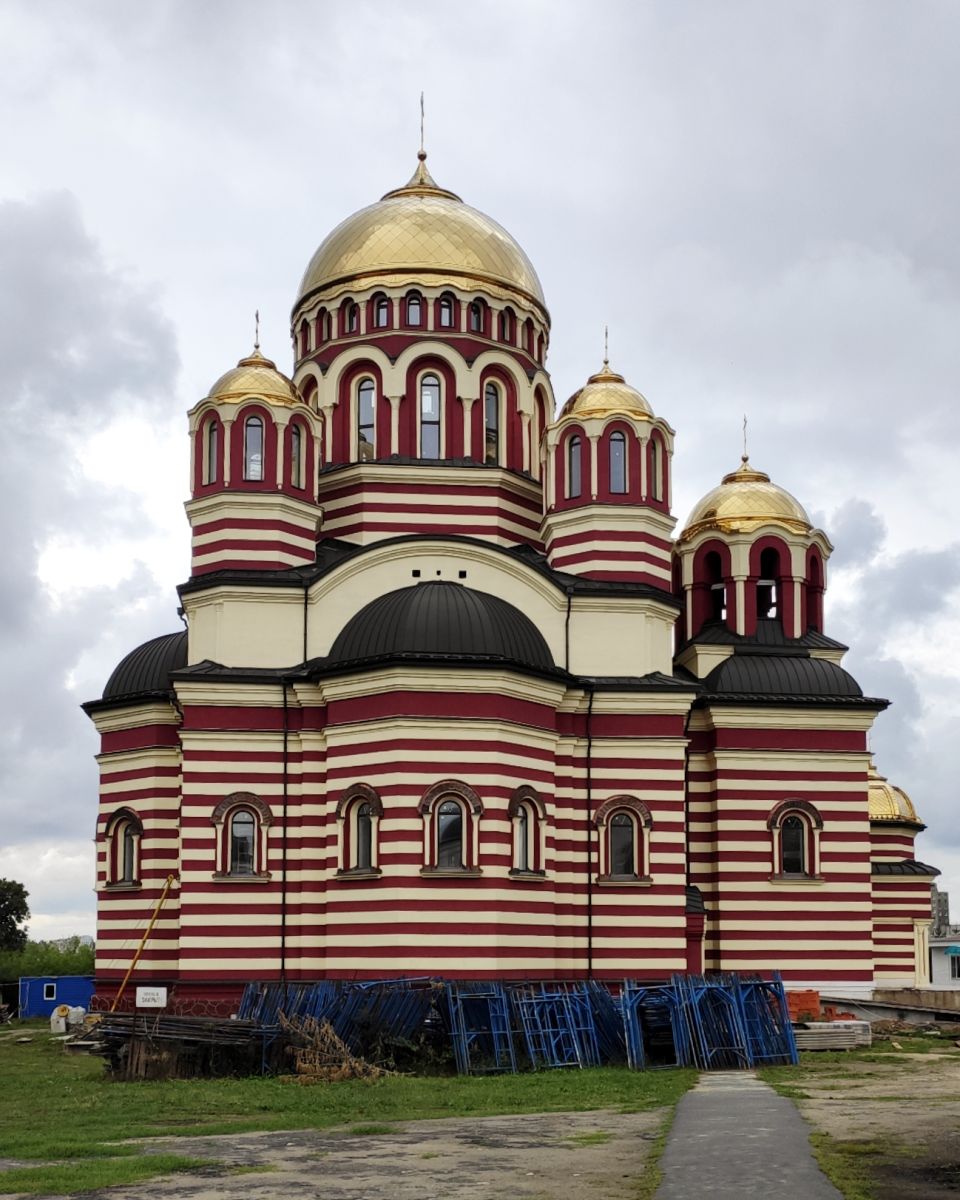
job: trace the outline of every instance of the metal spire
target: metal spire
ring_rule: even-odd
[[[260,319],[258,308],[255,312],[255,337],[254,350],[259,352],[260,346]]]

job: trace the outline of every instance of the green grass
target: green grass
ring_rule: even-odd
[[[13,1168],[0,1174],[0,1191],[69,1193],[131,1181],[172,1170],[186,1169],[191,1160],[162,1155],[142,1156],[141,1147],[121,1144],[124,1139],[342,1127],[349,1136],[396,1132],[396,1123],[415,1119],[480,1116],[609,1108],[632,1112],[672,1106],[696,1079],[694,1070],[639,1072],[610,1068],[572,1072],[561,1071],[487,1077],[390,1076],[370,1081],[349,1081],[308,1088],[270,1078],[177,1080],[128,1083],[110,1081],[99,1058],[69,1055],[39,1026],[31,1043],[21,1044],[12,1039],[0,1041],[0,1144],[6,1157],[21,1160],[56,1160],[56,1165]]]
[[[572,1135],[563,1140],[569,1143],[579,1146],[590,1146],[604,1144],[610,1141],[613,1135],[609,1132],[597,1130]]]

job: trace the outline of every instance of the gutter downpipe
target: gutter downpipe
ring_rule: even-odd
[[[588,686],[588,707],[586,721],[586,736],[587,740],[586,759],[586,826],[587,848],[587,979],[592,981],[593,975],[593,883],[594,849],[592,806],[592,726],[594,691],[593,686]]]
[[[284,996],[286,999],[286,943],[287,921],[287,846],[288,806],[289,790],[288,786],[289,732],[289,713],[287,683],[286,678],[282,682],[283,711],[282,782],[281,885],[280,938],[280,981],[284,988]]]

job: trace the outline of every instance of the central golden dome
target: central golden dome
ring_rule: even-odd
[[[713,529],[724,533],[751,532],[765,524],[778,525],[798,534],[807,534],[813,529],[804,507],[788,492],[772,482],[767,474],[752,467],[745,455],[738,469],[726,475],[719,486],[710,491],[693,509],[680,536],[681,541],[688,540],[703,530]]]
[[[491,284],[518,292],[546,312],[542,288],[534,267],[514,238],[493,219],[465,204],[457,195],[438,186],[425,167],[426,154],[421,151],[417,169],[408,184],[387,193],[380,201],[354,213],[332,231],[314,254],[300,283],[298,303],[319,289],[354,282],[362,285],[376,279],[400,285],[413,281],[429,285],[455,281],[469,290]]]
[[[580,418],[601,417],[616,413],[623,413],[635,418],[648,419],[654,415],[650,404],[640,392],[625,382],[624,377],[612,371],[606,358],[600,372],[590,376],[586,384],[569,398],[560,413],[560,418],[575,416]]]

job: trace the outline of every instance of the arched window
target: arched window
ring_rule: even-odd
[[[258,416],[249,416],[244,423],[244,465],[243,476],[246,481],[262,481],[264,477],[264,429],[263,420]]]
[[[337,806],[337,818],[340,823],[339,876],[359,875],[372,876],[379,875],[377,838],[379,822],[383,815],[383,807],[379,795],[369,784],[355,783],[345,790]]]
[[[532,861],[531,830],[532,819],[528,805],[520,805],[516,820],[516,838],[515,869],[525,872],[530,870]]]
[[[310,329],[308,321],[304,318],[300,327],[300,355],[304,356],[309,352],[310,346]]]
[[[474,301],[470,303],[468,311],[468,327],[470,332],[479,333],[483,333],[484,321],[483,304],[479,301]]]
[[[462,806],[456,800],[450,799],[440,804],[437,810],[437,867],[443,870],[458,870],[464,868],[464,818]]]
[[[359,332],[359,307],[354,301],[347,302],[344,314],[344,330],[346,334],[354,334]]]
[[[123,810],[112,818],[106,829],[107,859],[106,881],[108,886],[119,886],[128,887],[139,886],[140,864],[140,847],[143,831],[142,824],[137,816],[129,811]]]
[[[772,835],[773,877],[819,879],[820,860],[819,843],[823,822],[818,810],[806,800],[785,800],[774,810],[767,823]]]
[[[710,620],[725,622],[727,614],[726,587],[722,575],[722,563],[720,554],[715,551],[709,551],[704,557],[704,567],[710,592]]]
[[[252,813],[244,809],[237,809],[231,815],[229,823],[229,849],[228,870],[230,875],[253,875],[255,870],[256,821]]]
[[[527,318],[524,324],[524,347],[527,353],[532,356],[534,352],[534,326],[531,319]]]
[[[420,455],[421,459],[439,459],[441,443],[441,387],[439,378],[432,374],[427,374],[422,377],[420,384]]]
[[[206,442],[204,454],[203,484],[217,483],[219,466],[219,423],[216,417],[212,417],[205,426]]]
[[[428,789],[420,804],[420,811],[424,818],[425,849],[427,860],[423,869],[425,873],[437,872],[478,873],[476,866],[479,850],[478,821],[483,809],[479,798],[471,787],[457,780],[443,780]]]
[[[545,347],[544,336],[541,332],[538,337],[537,342],[537,361],[542,365],[544,361],[544,349]]]
[[[291,458],[290,471],[291,485],[296,488],[301,488],[303,484],[303,436],[300,424],[295,422],[291,425],[290,448],[290,454]]]
[[[808,563],[808,570],[806,584],[806,619],[808,628],[822,633],[823,623],[822,605],[823,599],[823,582],[821,565],[816,553],[811,553]]]
[[[499,463],[500,451],[500,397],[497,385],[488,382],[485,387],[484,400],[484,462],[495,465]]]
[[[420,294],[416,292],[410,292],[406,299],[406,325],[413,327],[419,327],[422,322],[422,302]]]
[[[315,323],[315,339],[318,347],[329,337],[328,314],[326,308],[321,308],[318,313]]]
[[[760,554],[760,576],[757,581],[757,619],[772,618],[780,615],[779,607],[778,584],[780,572],[780,554],[774,547],[767,547]]]
[[[386,296],[379,296],[375,298],[373,305],[373,323],[375,328],[388,328],[390,321],[390,303]]]
[[[566,494],[568,498],[575,498],[580,496],[582,487],[582,441],[579,436],[575,435],[570,438],[567,448],[567,467]]]
[[[611,798],[600,805],[595,820],[600,836],[599,859],[600,881],[616,883],[649,882],[649,833],[652,823],[649,811],[642,801],[633,796],[619,795]]]
[[[540,800],[533,788],[523,785],[514,791],[507,810],[513,824],[513,864],[510,875],[543,875],[543,831],[544,811]]]
[[[655,501],[664,501],[664,453],[663,448],[659,440],[654,437],[649,442],[650,452],[650,494]]]
[[[454,324],[454,302],[452,298],[445,295],[440,298],[438,306],[438,323],[440,328],[453,328]]]
[[[372,868],[373,818],[372,808],[369,803],[365,802],[358,806],[356,816],[356,865],[358,870],[368,870]]]
[[[510,309],[504,309],[499,313],[498,322],[498,335],[501,342],[512,343],[514,339],[513,330],[514,326],[513,319],[513,315]]]
[[[366,378],[361,381],[357,390],[357,452],[358,462],[370,461],[376,457],[375,396],[375,385],[372,379]]]
[[[626,455],[626,439],[624,433],[620,431],[616,431],[611,434],[609,442],[609,464],[610,492],[616,494],[623,494],[627,492]]]

